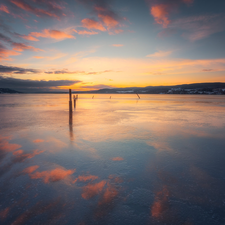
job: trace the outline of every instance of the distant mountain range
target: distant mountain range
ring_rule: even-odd
[[[23,93],[21,92],[7,88],[0,88],[0,94],[3,93]]]
[[[186,84],[170,86],[156,86],[138,87],[116,88],[110,88],[102,89],[91,91],[77,91],[73,89],[72,92],[75,93],[107,93],[111,94],[122,93],[128,93],[149,94],[225,94],[225,83],[222,83],[219,82],[215,83],[200,83]],[[0,93],[23,93],[18,91],[7,88],[0,88]],[[38,93],[68,93],[66,92],[35,92]],[[36,93],[34,92],[29,92],[32,93]],[[23,92],[26,93],[28,92]]]
[[[151,94],[225,94],[225,83],[221,83],[217,82],[219,83],[200,83],[186,84],[170,86],[157,86],[137,87],[119,88],[105,89],[101,89],[93,91],[77,92],[73,90],[74,93],[107,93],[111,94],[118,93],[130,93]]]

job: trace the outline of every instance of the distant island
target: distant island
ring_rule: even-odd
[[[143,94],[196,94],[217,95],[224,95],[225,93],[225,83],[221,83],[217,82],[218,83],[200,83],[186,84],[170,86],[156,86],[138,87],[116,88],[108,88],[90,91],[77,91],[73,89],[73,93],[92,93],[107,94],[105,93],[112,94],[130,94],[134,93]],[[67,92],[40,92],[32,91],[28,92],[26,91],[22,92],[14,90],[7,88],[0,88],[0,94],[3,93],[69,93]]]

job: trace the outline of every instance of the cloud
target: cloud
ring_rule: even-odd
[[[110,2],[111,1],[105,0],[106,1],[98,0],[85,0],[81,2],[88,7],[92,9],[92,13],[97,17],[99,21],[93,20],[95,19],[91,19],[85,18],[87,19],[82,20],[82,25],[86,28],[90,29],[94,29],[104,31],[108,31],[110,35],[111,34],[117,34],[122,32],[123,31],[117,28],[122,26],[122,22],[126,21],[126,18],[120,17],[116,11],[112,9]]]
[[[72,30],[80,35],[95,35],[99,33],[95,31],[91,31],[81,30],[78,31],[74,29]]]
[[[22,36],[23,38],[31,40],[32,38],[32,36],[37,37],[50,38],[58,40],[61,40],[69,38],[70,40],[70,38],[74,39],[77,37],[73,37],[75,36],[69,34],[62,31],[56,30],[45,29],[41,32],[32,32],[28,35],[26,36]],[[36,40],[38,40],[37,38]]]
[[[30,35],[21,35],[19,36],[27,40],[32,41],[40,41],[38,39]]]
[[[102,31],[106,31],[105,27],[102,25],[103,24],[92,19],[85,18],[85,20],[84,18],[81,22],[83,27],[87,28],[88,29],[94,29]]]
[[[6,88],[4,87],[15,89],[21,91],[40,91],[38,92],[45,91],[49,91],[49,88],[57,87],[68,86],[72,85],[76,83],[77,83],[81,82],[77,80],[50,80],[48,81],[42,80],[16,79],[18,78],[4,77],[0,76],[0,87],[2,88]]]
[[[38,17],[53,17],[59,19],[65,15],[63,11],[64,7],[62,6],[63,2],[61,1],[57,1],[51,0],[47,1],[43,0],[38,1],[36,0],[32,1],[24,0],[11,0],[10,2],[12,3],[20,9],[21,9],[36,15]]]
[[[225,30],[224,23],[225,16],[223,15],[217,14],[219,15],[206,15],[189,17],[176,20],[172,23],[170,27],[173,28],[183,31],[183,32],[182,36],[187,39],[191,41],[196,41],[207,37],[215,33],[217,33]]]
[[[10,56],[14,56],[22,54],[13,50],[10,50],[6,48],[0,43],[0,59],[3,60],[12,60],[8,57]]]
[[[151,57],[156,58],[165,57],[171,54],[173,52],[171,51],[159,51],[157,52],[156,52],[152,54],[147,55],[146,57]]]
[[[30,50],[35,52],[44,51],[44,50],[38,48],[32,47],[34,46],[29,46],[22,43],[13,43],[12,46],[13,46],[13,50],[21,52],[22,51],[26,50]]]
[[[125,160],[121,157],[115,157],[111,159],[114,161],[121,161]]]
[[[19,67],[6,66],[0,65],[0,74],[4,73],[5,74],[20,74],[35,73],[40,73],[40,70],[32,69],[27,69]]]
[[[8,6],[6,6],[2,4],[1,3],[0,10],[1,11],[2,11],[9,14],[10,13],[7,7]]]
[[[71,170],[67,170],[63,168],[57,168],[55,169],[47,171],[37,172],[30,174],[30,178],[33,179],[43,179],[44,183],[56,182],[64,179],[75,172],[76,171],[75,169]]]
[[[163,28],[167,28],[168,26],[171,22],[169,19],[169,16],[171,12],[177,11],[178,7],[179,9],[180,4],[184,3],[187,5],[189,5],[193,3],[193,0],[170,0],[158,1],[160,0],[152,1],[148,0],[148,1],[150,5],[150,12],[152,16],[153,16],[156,23],[161,24]],[[164,3],[161,3],[162,2]]]
[[[103,22],[107,27],[109,29],[115,28],[119,23],[118,21],[109,15],[107,15],[99,14],[98,16]]]
[[[201,71],[206,72],[215,71],[212,69],[204,69]]]
[[[40,59],[42,59],[46,57],[38,56],[33,56],[33,58]]]
[[[32,173],[40,167],[37,165],[33,166],[31,166],[27,168],[25,168],[22,172],[22,173],[27,174],[31,174]]]
[[[9,56],[14,55],[19,55],[22,54],[17,52],[21,52],[25,50],[29,50],[37,52],[42,51],[44,50],[38,48],[34,48],[36,47],[26,45],[26,44],[15,42],[9,37],[1,33],[0,34],[0,41],[2,41],[8,45],[12,45],[10,46],[14,49],[11,50],[7,48],[1,43],[0,44],[0,59],[7,59]]]
[[[168,18],[169,11],[170,7],[168,5],[164,4],[159,4],[161,5],[156,5],[151,7],[151,13],[155,20],[158,24],[162,24],[163,28],[166,28],[170,22]]]
[[[114,44],[111,46],[118,47],[123,47],[125,45],[121,44]]]

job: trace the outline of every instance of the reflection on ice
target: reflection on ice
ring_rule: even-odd
[[[1,115],[0,136],[0,225],[17,224],[114,224],[118,225],[129,224],[163,224],[185,225],[190,224],[219,225],[224,223],[225,182],[224,178],[225,164],[225,129],[224,96],[193,96],[143,95],[137,102],[137,98],[132,95],[115,95],[110,99],[110,95],[95,95],[94,99],[89,95],[80,95],[73,116],[73,124],[68,125],[68,95],[45,95],[41,98],[37,95],[16,96],[12,95],[0,95],[0,102]],[[8,110],[13,106],[13,110]]]

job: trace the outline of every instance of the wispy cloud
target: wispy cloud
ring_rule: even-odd
[[[38,73],[42,72],[40,70],[32,69],[27,69],[19,67],[7,66],[0,65],[0,74],[21,74],[34,73]]]
[[[95,35],[99,33],[95,31],[93,31],[81,30],[77,30],[73,29],[74,32],[79,34],[80,35],[85,35],[89,36],[90,35]]]
[[[64,10],[63,1],[59,1],[49,0],[48,1],[44,0],[36,1],[37,0],[32,1],[24,0],[11,0],[9,1],[20,9],[33,14],[39,17],[53,17],[59,19],[65,15],[63,11]]]
[[[123,47],[125,45],[121,44],[114,44],[111,46],[118,47]]]
[[[182,36],[187,39],[191,41],[196,41],[207,37],[215,33],[217,33],[225,30],[224,23],[225,16],[221,15],[203,15],[201,16],[196,16],[184,18],[176,20],[171,23],[170,27],[176,29],[183,31],[183,32]]]
[[[93,0],[95,1],[90,0],[86,0],[81,2],[83,3],[83,4],[92,9],[92,11],[98,19],[96,20],[87,18],[82,20],[82,24],[85,28],[90,29],[94,29],[102,31],[108,31],[110,35],[111,34],[117,34],[122,32],[123,30],[118,28],[123,27],[123,22],[125,22],[126,18],[121,17],[116,11],[112,9],[110,2],[107,0],[103,1],[99,0]]]
[[[0,11],[2,11],[9,14],[10,13],[6,5],[1,4],[0,7]]]
[[[99,22],[92,19],[90,19],[86,18],[81,21],[83,27],[87,28],[88,29],[93,29],[102,31],[106,31],[105,27],[102,25],[103,24]]]
[[[160,51],[156,52],[152,54],[147,55],[146,57],[158,58],[163,57],[169,56],[172,52],[173,51]]]
[[[69,38],[70,40],[70,38],[74,39],[77,38],[72,35],[67,33],[66,33],[62,31],[56,30],[45,29],[41,32],[32,32],[27,35],[25,35],[21,36],[25,39],[33,41],[37,41],[39,40],[33,37],[35,37],[50,38],[58,40],[61,40]]]
[[[82,82],[78,80],[48,80],[50,81],[42,80],[37,80],[23,79],[19,79],[10,77],[6,77],[0,76],[0,87],[5,87],[15,89],[21,91],[45,91],[50,91],[50,88],[54,88],[66,86],[70,86],[76,83]]]

